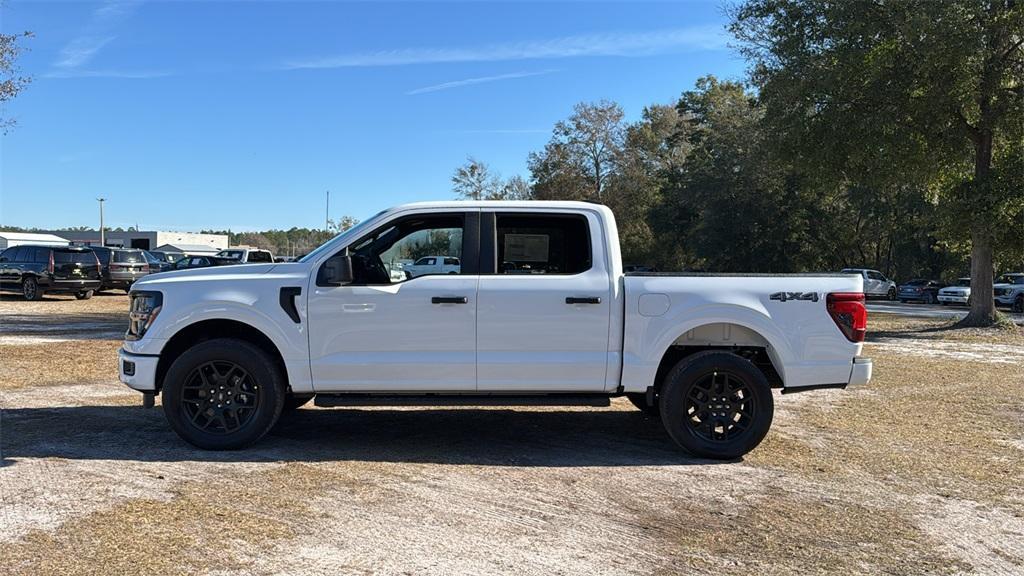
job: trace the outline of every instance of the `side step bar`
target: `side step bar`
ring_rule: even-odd
[[[347,393],[343,394],[317,394],[314,399],[314,404],[319,407],[386,406],[571,406],[606,407],[610,405],[610,396],[606,394],[556,394],[534,395],[466,394],[405,394],[385,395]]]

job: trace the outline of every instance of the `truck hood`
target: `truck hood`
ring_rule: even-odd
[[[163,285],[205,282],[241,281],[263,277],[275,271],[284,276],[298,275],[305,276],[305,267],[276,263],[265,264],[243,264],[170,271],[149,275],[139,280],[133,285],[133,289],[155,289]]]

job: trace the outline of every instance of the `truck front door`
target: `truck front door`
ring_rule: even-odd
[[[415,260],[426,254],[449,255],[475,264],[478,251],[479,211],[422,213],[396,218],[348,245],[353,262],[354,282],[344,286],[322,286],[315,275],[310,281],[308,307],[310,359],[314,389],[319,392],[368,391],[472,391],[476,389],[476,316],[478,275],[475,266],[463,266],[458,274],[424,274],[410,278],[391,274],[400,260]]]

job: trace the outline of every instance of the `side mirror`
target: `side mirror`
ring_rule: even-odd
[[[332,257],[325,262],[322,271],[322,282],[324,285],[337,286],[347,285],[353,281],[353,273],[352,260],[347,249],[341,253]]]

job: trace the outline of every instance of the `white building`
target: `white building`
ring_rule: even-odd
[[[0,232],[0,250],[15,246],[28,244],[35,245],[60,246],[69,244],[69,240],[53,234],[43,233]]]
[[[152,231],[109,231],[105,231],[104,243],[108,246],[152,250],[164,245],[183,246],[189,246],[195,248],[204,248],[211,254],[228,247],[228,236],[223,234],[209,234],[182,232]],[[60,231],[56,233],[65,237],[73,243],[84,245],[100,245],[100,235],[98,231]]]

